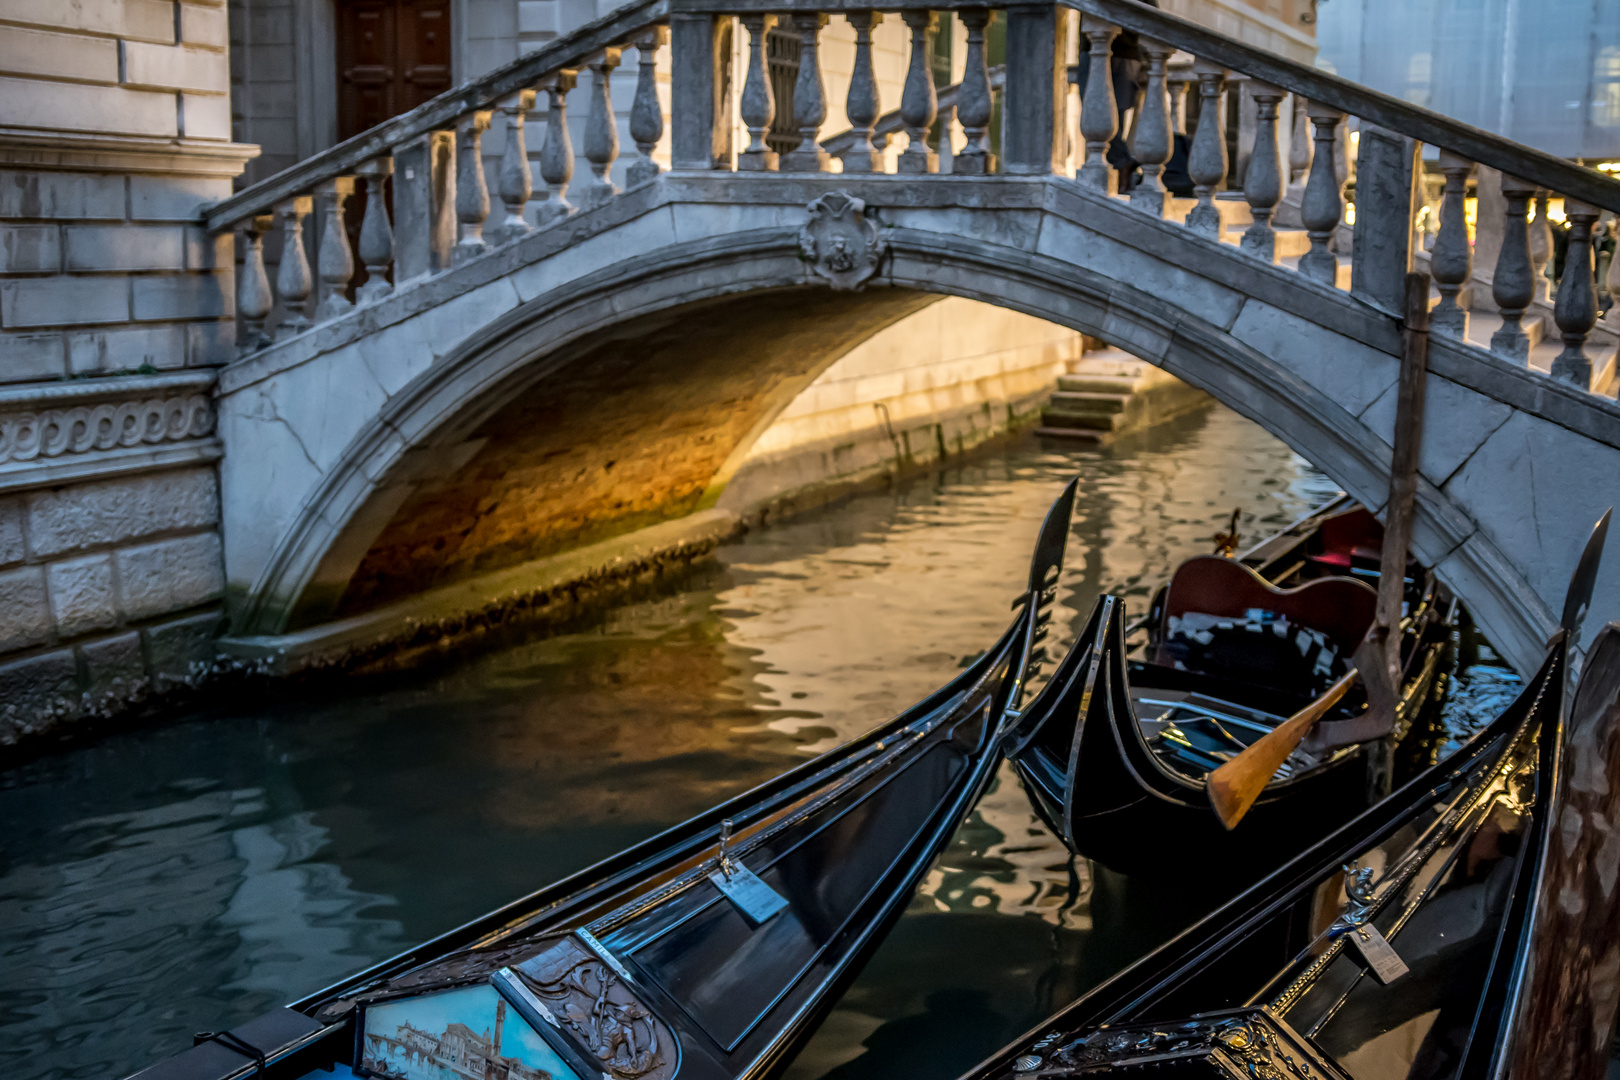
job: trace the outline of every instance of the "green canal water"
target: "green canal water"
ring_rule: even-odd
[[[1069,476],[1082,476],[1052,644],[1061,648],[1102,590],[1121,592],[1136,611],[1182,558],[1203,552],[1235,506],[1250,539],[1286,523],[1334,491],[1326,478],[1258,428],[1217,407],[1102,450],[1026,437],[942,469],[754,532],[650,593],[552,637],[505,641],[433,671],[324,684],[317,690],[242,689],[238,700],[37,759],[0,775],[0,1074],[10,1080],[114,1079],[189,1045],[192,1031],[223,1028],[293,999],[609,855],[868,727],[934,689],[1001,632],[1044,510]],[[1069,857],[1034,817],[1014,776],[1004,768],[873,959],[790,1069],[791,1080],[952,1077],[1197,917],[1211,904],[1196,883],[1152,889]],[[1481,642],[1465,641],[1454,722],[1511,694],[1514,680]]]

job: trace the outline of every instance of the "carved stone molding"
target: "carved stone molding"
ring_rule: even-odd
[[[9,168],[98,172],[201,176],[232,180],[241,174],[248,162],[260,155],[259,145],[169,137],[41,131],[0,126],[0,163]]]
[[[215,412],[209,399],[196,395],[182,398],[159,399],[0,416],[0,462],[30,460],[37,457],[53,458],[62,455],[199,438],[213,432]]]
[[[866,216],[864,201],[841,191],[833,191],[808,204],[809,219],[799,232],[800,256],[810,264],[813,271],[839,290],[858,290],[874,275],[887,249],[887,243],[881,235],[876,222]]]

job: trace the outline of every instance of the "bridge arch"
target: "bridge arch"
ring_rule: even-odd
[[[1400,334],[1393,318],[1355,299],[1180,230],[1156,236],[1153,221],[1059,181],[994,181],[1011,190],[923,207],[886,206],[881,183],[866,182],[888,247],[877,276],[860,292],[829,291],[801,258],[798,237],[804,203],[780,180],[770,199],[721,214],[667,178],[653,185],[643,215],[589,223],[618,255],[560,281],[553,254],[517,252],[457,296],[435,298],[383,328],[328,347],[253,358],[256,368],[223,380],[221,421],[234,457],[253,452],[228,427],[286,427],[312,472],[258,555],[231,562],[228,508],[227,545],[237,633],[271,635],[365,610],[417,591],[711,505],[750,442],[820,371],[872,334],[944,295],[985,301],[1104,338],[1202,388],[1278,437],[1372,507],[1383,502]],[[1592,468],[1620,462],[1615,446],[1549,420],[1543,398],[1496,370],[1496,395],[1435,375],[1414,545],[1464,599],[1512,663],[1530,664],[1552,622],[1549,600],[1573,559],[1584,508],[1533,519],[1535,558],[1557,564],[1525,566],[1524,530],[1492,533],[1479,525],[1515,494],[1478,474],[1493,453],[1511,473],[1513,447],[1527,439],[1586,442]],[[378,385],[351,435],[335,437],[333,394],[345,366],[365,365]],[[449,343],[395,386],[376,374],[378,356],[436,336]],[[633,465],[663,474],[662,489],[636,480]],[[248,461],[234,483],[248,486],[264,463]],[[1437,371],[1457,368],[1439,343]],[[234,485],[230,458],[224,472],[227,504]],[[329,387],[325,401],[311,400],[309,385]]]

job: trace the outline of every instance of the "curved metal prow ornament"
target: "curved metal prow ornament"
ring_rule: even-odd
[[[1051,588],[1055,583],[1053,572],[1061,570],[1071,523],[1073,506],[1079,478],[1078,475],[1068,483],[1050,509],[1043,524],[1032,559],[1028,592],[1035,593]]]
[[[1594,526],[1572,576],[1567,591],[1560,626],[1569,636],[1571,648],[1576,644],[1580,624],[1589,608],[1613,507],[1606,510]]]

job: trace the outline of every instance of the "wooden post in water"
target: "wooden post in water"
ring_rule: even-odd
[[[1561,761],[1550,812],[1550,831],[1510,1045],[1505,1049],[1509,1080],[1599,1080],[1609,1074],[1611,1037],[1620,995],[1620,876],[1614,872],[1620,853],[1620,624],[1611,623],[1602,630],[1589,653],[1561,741]]]
[[[1405,280],[1403,352],[1399,378],[1389,487],[1381,555],[1376,627],[1385,660],[1382,671],[1363,671],[1370,698],[1396,699],[1401,682],[1400,633],[1406,567],[1412,532],[1425,399],[1429,334],[1429,280],[1427,274],[1408,273]],[[1376,798],[1390,793],[1392,780],[1393,733],[1369,746],[1369,793]]]

